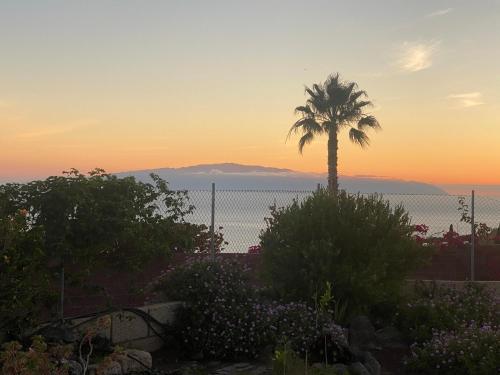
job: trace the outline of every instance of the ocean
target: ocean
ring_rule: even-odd
[[[257,245],[259,241],[259,235],[266,227],[265,217],[270,217],[270,206],[274,205],[281,207],[291,204],[294,199],[301,201],[310,196],[313,191],[261,190],[217,190],[215,196],[215,228],[220,227],[225,239],[228,243],[224,252],[246,252],[249,246]],[[385,194],[381,196],[393,206],[402,204],[408,212],[413,224],[425,224],[430,227],[429,234],[441,234],[453,224],[454,230],[462,234],[470,234],[470,225],[460,221],[459,196],[453,195],[421,195],[399,194]],[[484,223],[496,229],[500,223],[500,198],[481,196],[475,196],[475,221]],[[185,218],[190,222],[210,226],[211,210],[211,191],[193,190],[188,192],[190,203],[195,206],[194,212]],[[470,212],[470,196],[465,196],[465,203],[469,205]]]

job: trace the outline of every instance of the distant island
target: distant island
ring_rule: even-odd
[[[323,187],[326,183],[326,174],[305,173],[286,169],[253,165],[246,165],[231,163],[220,163],[218,164],[205,164],[175,168],[165,168],[131,171],[115,173],[118,177],[132,176],[142,181],[150,181],[150,173],[155,173],[169,182],[171,189],[204,190],[210,189],[211,182],[215,182],[218,189],[287,190],[315,190],[319,182]],[[364,176],[339,176],[339,187],[350,192],[400,194],[438,194],[447,195],[446,191],[434,185],[419,182]]]

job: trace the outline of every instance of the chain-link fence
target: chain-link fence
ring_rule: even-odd
[[[270,217],[270,206],[283,207],[289,205],[295,200],[301,201],[312,195],[314,190],[293,191],[289,190],[215,190],[214,201],[214,226],[216,231],[219,227],[229,245],[225,246],[225,252],[238,253],[247,252],[248,248],[259,243],[259,235],[266,227],[265,218]],[[402,194],[382,194],[383,199],[387,200],[392,207],[402,204],[410,216],[412,224],[426,224],[429,228],[428,235],[439,236],[450,230],[450,226],[461,235],[467,235],[471,233],[471,222],[464,221],[463,217],[472,218],[472,195],[463,196],[439,194],[434,195]],[[197,224],[204,224],[210,228],[212,212],[212,190],[190,190],[188,194],[190,203],[195,207],[194,212],[186,217],[186,221]],[[500,223],[500,198],[475,196],[474,207],[475,223],[483,223],[492,228],[494,236]]]

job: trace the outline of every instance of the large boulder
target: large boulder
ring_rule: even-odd
[[[372,375],[380,375],[381,373],[381,366],[380,364],[374,356],[369,352],[365,352],[365,354],[362,362],[365,367],[369,372]]]
[[[69,360],[66,362],[62,362],[67,365],[69,375],[82,375],[83,373],[83,369],[82,365],[78,362],[74,360]]]
[[[388,326],[380,329],[375,332],[376,341],[378,345],[384,348],[405,348],[408,346],[404,338],[402,333],[396,328],[392,326]]]
[[[375,328],[368,317],[363,315],[353,317],[349,325],[349,342],[350,346],[365,350],[377,349],[375,332]]]
[[[370,373],[363,364],[359,362],[355,362],[349,366],[349,374],[352,375],[371,375]]]
[[[141,372],[146,371],[152,368],[152,355],[148,352],[139,350],[129,349],[130,350],[125,350],[123,354],[117,356],[116,360],[120,365],[122,369],[123,374],[134,372]]]
[[[331,366],[335,372],[336,375],[348,375],[349,373],[349,368],[345,364],[337,363],[338,364],[334,364]]]
[[[356,347],[351,347],[351,352],[357,362],[359,362],[368,370],[371,375],[381,375],[381,365],[377,360],[370,352],[362,350]]]

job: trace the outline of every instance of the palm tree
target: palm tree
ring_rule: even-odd
[[[365,131],[369,128],[380,129],[380,125],[375,117],[366,113],[365,108],[372,105],[370,101],[362,99],[367,98],[367,92],[358,89],[357,83],[341,81],[338,73],[329,76],[323,84],[314,84],[312,88],[306,87],[305,91],[308,96],[306,104],[295,109],[295,113],[302,117],[294,123],[289,132],[288,137],[293,133],[301,132],[302,134],[298,144],[300,153],[302,154],[304,146],[312,142],[316,135],[328,134],[328,189],[336,194],[338,190],[338,177],[337,173],[338,133],[344,128],[349,128],[349,137],[352,142],[364,147],[369,145],[369,138]]]

